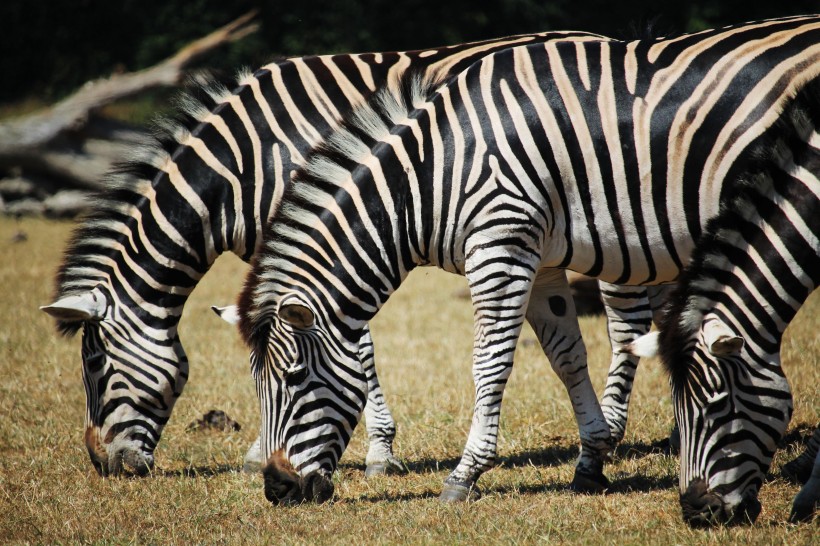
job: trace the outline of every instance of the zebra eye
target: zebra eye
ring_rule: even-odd
[[[105,363],[106,354],[102,352],[98,352],[92,354],[85,359],[85,363],[87,370],[91,373],[96,373],[100,371]]]
[[[307,377],[308,371],[306,366],[299,368],[294,368],[284,371],[283,376],[286,385],[291,386],[295,386],[301,384]]]
[[[728,392],[720,392],[711,397],[710,398],[707,403],[707,409],[708,413],[713,414],[721,413],[725,411],[729,403],[730,396]]]

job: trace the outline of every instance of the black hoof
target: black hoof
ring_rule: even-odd
[[[370,478],[375,476],[388,475],[401,475],[407,473],[407,469],[401,462],[397,460],[380,461],[368,464],[365,471],[365,477]]]
[[[578,493],[589,494],[601,494],[606,492],[611,486],[610,482],[603,473],[591,474],[580,472],[576,470],[574,477],[570,485],[571,490]]]
[[[795,503],[792,508],[789,519],[790,523],[798,523],[811,521],[816,513],[816,506],[810,503],[808,504],[799,504]]]
[[[445,483],[444,487],[440,495],[439,500],[443,502],[454,503],[474,501],[478,500],[481,496],[480,490],[474,485],[472,486],[456,484],[451,484]]]
[[[782,466],[781,472],[782,477],[791,483],[801,485],[806,483],[810,476],[813,465],[813,461],[809,462],[809,464],[801,464],[803,459],[799,457]]]

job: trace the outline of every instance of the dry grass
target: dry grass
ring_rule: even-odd
[[[191,378],[159,445],[155,475],[145,479],[100,479],[90,466],[81,437],[85,398],[80,378],[79,341],[58,338],[48,317],[36,308],[50,301],[52,278],[71,225],[44,221],[0,219],[0,247],[3,253],[0,343],[0,542],[281,543],[512,543],[559,542],[605,544],[775,543],[808,544],[817,539],[817,523],[794,526],[785,523],[796,487],[775,478],[767,483],[761,495],[765,509],[755,527],[693,532],[682,523],[676,494],[677,460],[649,448],[668,433],[672,420],[665,378],[657,362],[645,362],[639,373],[627,437],[617,462],[606,469],[616,491],[606,496],[578,496],[566,491],[572,474],[577,433],[565,392],[535,344],[521,346],[504,405],[499,465],[480,480],[486,496],[474,505],[441,505],[436,498],[444,478],[460,456],[470,420],[472,385],[470,370],[471,316],[469,302],[454,296],[464,285],[462,279],[432,270],[416,271],[373,323],[381,380],[400,428],[395,451],[412,468],[409,476],[363,479],[364,429],[360,426],[337,474],[337,499],[329,505],[274,508],[263,500],[261,478],[238,473],[244,451],[254,438],[258,421],[254,391],[247,368],[247,355],[236,334],[207,310],[208,304],[232,302],[244,275],[245,265],[231,257],[221,259],[189,302],[181,333],[191,361]],[[796,410],[792,427],[820,422],[820,341],[820,298],[816,293],[789,331],[782,355],[795,390]],[[603,319],[583,319],[594,382],[600,393],[609,356]],[[185,426],[211,408],[223,409],[245,426],[236,433],[186,433]],[[794,446],[777,455],[774,471],[793,454]],[[26,242],[10,242],[19,229],[29,235]]]

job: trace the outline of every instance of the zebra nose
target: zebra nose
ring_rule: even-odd
[[[761,504],[754,493],[750,492],[745,495],[740,503],[735,506],[729,506],[719,494],[709,490],[706,481],[701,479],[697,479],[692,481],[681,496],[680,501],[682,507],[684,520],[692,527],[704,527],[722,524],[732,525],[754,523],[761,511]]]
[[[264,484],[265,498],[274,505],[283,504],[298,504],[304,500],[302,493],[300,477],[295,471],[285,456],[283,451],[279,450],[272,454],[262,471]]]
[[[736,507],[730,519],[729,523],[746,524],[751,524],[755,522],[762,510],[762,505],[755,495],[748,495],[743,498],[741,503]]]
[[[299,476],[284,455],[282,450],[276,452],[271,456],[262,472],[263,476],[265,496],[269,502],[275,505],[290,505],[313,501],[317,503],[323,503],[333,497],[334,487],[329,473],[323,470],[312,472],[303,478]]]
[[[306,500],[311,500],[318,503],[323,503],[332,498],[334,491],[334,486],[329,474],[320,471],[309,474],[304,480],[303,487],[303,495]]]
[[[708,490],[708,485],[706,481],[701,478],[691,481],[685,492],[680,497],[680,502],[682,509],[684,519],[691,527],[705,527],[714,525],[719,523],[725,519],[724,507],[721,497],[715,493]]]

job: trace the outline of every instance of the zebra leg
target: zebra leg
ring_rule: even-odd
[[[374,348],[369,328],[366,328],[360,341],[359,354],[367,377],[368,387],[368,398],[365,408],[365,421],[369,442],[369,449],[366,458],[366,465],[365,476],[370,477],[378,475],[401,473],[407,472],[405,465],[393,455],[392,446],[396,433],[396,426],[391,413],[385,402],[383,393],[381,389],[375,367]]]
[[[474,310],[474,327],[473,374],[475,386],[475,403],[472,421],[466,445],[459,463],[445,481],[440,500],[447,502],[458,502],[475,499],[481,496],[476,483],[481,474],[493,466],[496,456],[498,428],[503,392],[512,369],[513,357],[521,329],[537,262],[536,257],[524,251],[512,255],[504,248],[497,254],[490,248],[468,252],[466,268]]]
[[[820,427],[814,433],[808,444],[806,452],[804,455],[814,449],[815,454],[813,467],[807,480],[795,498],[793,504],[790,516],[790,521],[795,522],[811,520],[820,505],[820,451],[817,446],[820,446]]]
[[[581,442],[581,448],[572,485],[573,489],[586,492],[602,492],[610,486],[603,472],[603,464],[610,459],[614,444],[611,439],[610,426],[605,418],[588,374],[587,354],[578,323],[574,302],[563,270],[541,271],[535,281],[526,317],[537,334],[543,350],[553,369],[567,388],[578,426]]]
[[[643,335],[649,332],[652,322],[658,323],[664,305],[675,285],[641,287],[616,285],[600,281],[601,296],[607,316],[608,333],[612,350],[612,359],[601,404],[604,415],[610,427],[614,443],[622,441],[627,424],[629,403],[635,375],[639,361],[639,357],[621,352],[624,347]],[[676,424],[670,434],[669,443],[673,452],[677,452],[680,444],[678,428]]]
[[[645,287],[617,285],[601,281],[599,282],[601,297],[606,312],[608,333],[612,351],[612,358],[601,403],[602,410],[610,429],[613,443],[618,444],[623,438],[627,423],[628,407],[639,357],[621,352],[622,348],[639,337],[649,332],[652,321],[652,311]]]
[[[781,474],[784,478],[794,483],[805,484],[808,480],[812,472],[817,456],[820,455],[820,428],[817,428],[808,441],[803,453],[782,467]]]
[[[261,451],[261,434],[260,434],[246,453],[244,457],[242,470],[246,473],[261,473],[263,464],[263,459]]]

